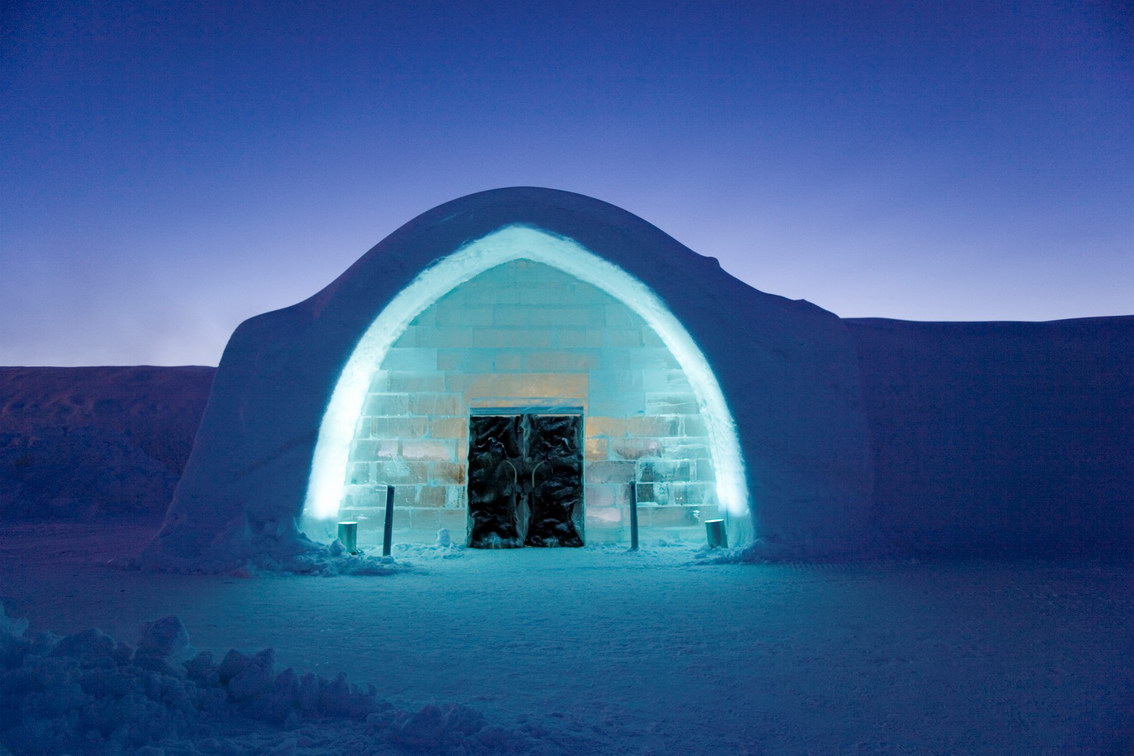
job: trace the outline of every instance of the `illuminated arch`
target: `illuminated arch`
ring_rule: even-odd
[[[414,318],[445,294],[489,269],[514,260],[527,259],[554,267],[606,292],[633,310],[654,330],[686,374],[707,427],[718,502],[731,520],[748,535],[750,516],[744,466],[736,426],[715,375],[699,347],[658,296],[640,280],[572,240],[532,226],[513,223],[466,244],[423,271],[388,304],[362,335],[338,377],[319,427],[304,504],[304,519],[327,521],[336,518],[342,501],[351,442],[373,373]]]

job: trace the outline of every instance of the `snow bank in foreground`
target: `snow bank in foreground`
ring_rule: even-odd
[[[249,655],[231,649],[218,663],[209,652],[193,654],[186,629],[175,615],[144,625],[136,647],[117,641],[94,628],[61,638],[49,633],[26,634],[27,621],[8,618],[0,607],[0,752],[5,746],[15,753],[136,753],[195,754],[387,753],[403,751],[437,753],[520,753],[552,751],[536,726],[512,731],[488,723],[478,712],[460,705],[427,706],[416,712],[401,710],[378,698],[373,685],[364,690],[348,683],[342,674],[333,680],[291,669],[275,669],[273,648]]]

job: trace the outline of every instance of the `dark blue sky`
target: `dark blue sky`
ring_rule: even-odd
[[[579,2],[234,3],[32,2],[5,1],[0,104],[0,364],[215,364],[231,330],[244,318],[309,297],[396,227],[430,207],[473,191],[509,185],[538,185],[583,192],[635,212],[761,290],[814,302],[841,315],[929,319],[1040,319],[1134,313],[1134,17],[1117,3]]]

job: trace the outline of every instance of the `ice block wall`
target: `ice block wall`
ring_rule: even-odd
[[[478,408],[582,407],[584,416],[585,520],[588,543],[627,539],[629,481],[639,480],[640,522],[644,534],[678,536],[683,528],[691,538],[700,521],[717,515],[714,477],[705,425],[685,374],[651,328],[627,306],[601,290],[552,267],[527,260],[517,260],[490,269],[450,292],[417,316],[376,369],[354,437],[340,518],[358,520],[361,544],[374,545],[380,538],[386,484],[396,485],[396,528],[404,540],[431,540],[438,528],[447,527],[458,541],[465,534],[467,457],[469,413]]]

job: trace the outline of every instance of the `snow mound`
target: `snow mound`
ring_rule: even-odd
[[[349,553],[337,538],[330,545],[312,544],[307,551],[288,560],[278,560],[266,555],[258,555],[254,557],[252,564],[261,571],[292,572],[325,576],[349,575],[362,576],[385,575],[416,570],[410,562],[399,561],[392,556],[378,556],[363,552]]]
[[[338,539],[329,544],[318,544],[305,539],[297,544],[289,544],[288,548],[266,549],[246,548],[232,549],[226,554],[223,549],[218,550],[220,555],[212,559],[183,559],[160,553],[144,552],[141,556],[114,563],[119,567],[128,570],[144,569],[161,572],[192,574],[212,574],[231,573],[239,577],[249,577],[254,574],[279,573],[333,577],[341,575],[370,576],[392,575],[417,569],[410,562],[398,560],[391,556],[379,556],[362,551],[350,554]],[[230,529],[221,535],[228,540],[233,537]]]
[[[378,698],[373,685],[364,689],[348,683],[342,674],[333,679],[276,667],[273,648],[249,655],[232,649],[218,663],[209,652],[193,653],[186,630],[178,617],[170,616],[144,625],[136,647],[116,640],[93,628],[61,638],[50,633],[25,634],[27,621],[9,619],[0,606],[0,753],[6,747],[16,754],[50,753],[263,754],[428,752],[462,754],[555,752],[538,726],[511,730],[490,723],[479,713],[462,705],[429,705],[417,711],[401,710]]]
[[[759,539],[743,547],[725,548],[700,547],[694,554],[694,563],[702,565],[759,564],[851,564],[899,558],[906,554],[902,549],[884,544],[877,544],[868,549],[855,549],[828,553],[819,558],[804,546],[767,539]]]

